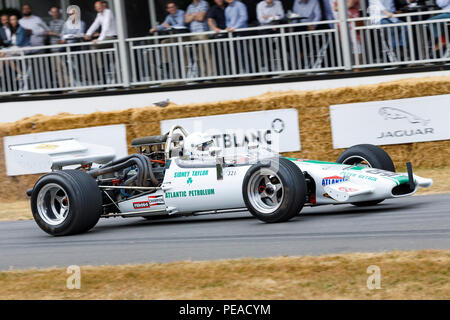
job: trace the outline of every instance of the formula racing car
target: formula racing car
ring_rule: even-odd
[[[42,230],[56,237],[86,232],[95,226],[100,218],[123,217],[142,217],[148,219],[164,216],[168,217],[233,212],[247,210],[258,219],[270,223],[286,221],[299,214],[304,206],[312,206],[349,203],[358,206],[369,206],[377,204],[388,198],[398,198],[414,194],[419,187],[430,187],[433,181],[414,175],[408,162],[408,173],[396,173],[393,162],[388,154],[377,146],[365,144],[353,146],[342,153],[335,163],[321,161],[282,157],[254,143],[249,145],[245,152],[226,156],[223,149],[216,147],[211,137],[200,133],[188,133],[181,126],[175,126],[165,135],[137,138],[131,142],[138,152],[127,157],[106,162],[101,158],[97,163],[92,156],[84,159],[81,155],[63,163],[54,162],[50,173],[43,175],[27,193],[31,198],[31,209],[36,222]],[[78,165],[76,169],[64,170],[65,165]]]

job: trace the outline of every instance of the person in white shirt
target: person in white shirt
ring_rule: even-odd
[[[256,10],[257,12],[257,18],[261,26],[262,25],[266,25],[271,24],[275,20],[281,20],[284,16],[284,12],[283,7],[281,1],[275,0],[263,0],[257,4]]]
[[[32,15],[32,7],[28,4],[24,4],[22,7],[22,13],[23,17],[19,21],[20,26],[22,26],[31,36],[30,42],[31,46],[44,46],[47,34],[50,30],[46,23],[38,16]]]
[[[101,26],[101,32],[98,38],[92,42],[97,43],[98,41],[111,40],[117,38],[117,28],[115,19],[113,13],[110,9],[106,8],[102,1],[95,1],[95,9],[98,13],[96,18],[94,22],[90,27],[87,32],[85,38],[88,41],[92,40],[92,36]]]

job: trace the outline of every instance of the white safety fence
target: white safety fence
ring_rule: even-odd
[[[399,22],[386,24],[373,21],[370,17],[323,21],[311,23],[299,23],[240,29],[234,32],[179,33],[103,42],[99,44],[83,42],[71,44],[40,47],[0,50],[0,95],[35,93],[84,89],[98,89],[147,85],[155,85],[167,82],[182,82],[264,76],[278,76],[293,74],[347,70],[354,68],[389,67],[393,66],[435,63],[445,63],[450,61],[450,19],[428,20],[423,19],[448,11],[441,10],[395,15]],[[316,30],[308,30],[311,24],[316,26]]]
[[[117,41],[105,41],[100,44],[86,43],[79,43],[38,47],[31,47],[4,49],[0,51],[0,94],[27,93],[46,92],[92,88],[107,88],[122,85],[120,67],[118,58],[119,54]]]
[[[382,23],[387,21],[386,20],[376,23],[373,22],[370,17],[349,19],[349,28],[352,47],[353,61],[353,67],[358,68],[408,64],[422,64],[434,62],[443,62],[450,61],[450,18],[445,19],[425,20],[418,20],[424,16],[431,17],[445,12],[450,13],[450,11],[426,11],[420,12],[394,15],[393,18],[401,19],[395,23]]]
[[[256,28],[246,28],[233,33],[225,32],[217,34],[213,32],[208,32],[192,34],[179,34],[132,39],[128,40],[130,50],[132,85],[191,80],[200,80],[285,74],[303,72],[339,70],[343,69],[342,56],[338,29],[328,27],[338,21],[323,21],[316,24],[319,30],[305,31],[310,23],[302,23],[283,25],[275,25]]]

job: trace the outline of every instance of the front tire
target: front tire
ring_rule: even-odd
[[[55,236],[63,236],[77,234],[86,232],[96,225],[102,212],[102,198],[101,193],[94,178],[84,172],[75,170],[66,170],[49,173],[45,175],[38,180],[33,189],[31,197],[31,207],[34,219],[40,228],[49,234]]]
[[[268,164],[261,163],[253,165],[247,172],[244,178],[242,191],[245,204],[252,215],[261,220],[268,223],[282,222],[287,221],[299,213],[305,204],[306,198],[306,183],[305,178],[299,167],[289,160],[282,158],[271,160]]]
[[[395,172],[395,166],[391,158],[388,153],[381,148],[377,146],[369,144],[359,144],[351,147],[342,153],[337,160],[337,163],[352,165],[365,165],[369,167],[374,168],[380,169],[392,172]],[[383,200],[373,200],[375,201],[356,202],[351,204],[359,207],[372,206],[382,202]]]

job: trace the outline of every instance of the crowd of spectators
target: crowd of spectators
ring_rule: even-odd
[[[288,1],[270,0],[261,0],[250,8],[242,0],[214,0],[212,7],[206,0],[193,0],[187,7],[185,11],[179,8],[177,2],[173,0],[169,0],[166,4],[167,15],[162,23],[150,29],[149,33],[173,30],[196,33],[212,30],[218,34],[224,31],[234,32],[239,29],[257,25],[262,26],[290,22],[310,22],[308,26],[300,30],[313,30],[319,27],[314,22],[336,19],[338,10],[337,5],[337,0],[292,0]],[[113,12],[109,9],[107,1],[95,1],[94,7],[97,12],[97,17],[90,27],[86,30],[86,26],[82,19],[79,7],[71,5],[67,10],[68,17],[67,22],[61,19],[62,12],[58,6],[52,6],[48,12],[52,19],[47,23],[40,17],[33,15],[31,6],[27,4],[22,6],[21,17],[16,14],[3,14],[0,18],[2,26],[0,30],[0,43],[3,48],[32,47],[41,46],[48,44],[52,45],[68,43],[80,40],[95,41],[111,40],[117,38],[117,28]],[[358,18],[361,13],[360,1],[367,1],[366,6],[370,8],[369,14],[374,16],[375,23],[384,24],[398,23],[402,21],[392,15],[401,12],[403,8],[413,6],[422,0],[347,0],[348,14],[349,18]],[[436,0],[436,9],[450,10],[450,0]],[[450,13],[443,13],[428,19],[444,19],[450,17]],[[402,46],[406,44],[406,39],[400,38],[398,45]],[[320,28],[334,27],[333,24],[321,24]],[[358,46],[358,39],[353,39],[354,47]],[[438,25],[434,25],[434,34],[437,34]],[[205,37],[199,36],[193,40],[203,40]],[[251,21],[253,14],[256,21]],[[30,53],[39,52],[30,50]]]
[[[339,28],[338,24],[317,22],[338,19],[338,4],[336,0],[214,0],[214,4],[204,0],[193,0],[183,11],[175,0],[167,0],[166,7],[167,14],[162,22],[148,30],[148,34],[184,33],[183,40],[200,41],[208,40],[212,35],[202,33],[206,31],[214,31],[216,37],[222,37],[231,32],[237,37],[249,34],[239,29],[257,26],[264,26],[291,23],[308,23],[303,26],[295,27],[295,31],[312,31],[318,29]],[[0,16],[0,58],[18,56],[22,54],[31,55],[46,52],[58,52],[66,49],[57,46],[61,44],[71,44],[83,41],[93,41],[92,49],[108,48],[112,46],[101,42],[116,39],[118,31],[113,11],[108,6],[108,1],[94,1],[94,8],[97,13],[95,20],[88,29],[79,7],[71,4],[66,10],[67,20],[62,19],[63,13],[59,7],[53,5],[49,10],[49,18],[47,23],[40,17],[33,14],[32,6],[24,4],[21,9],[21,14],[4,14]],[[422,5],[425,0],[346,0],[349,18],[360,18],[363,8],[368,8],[368,13],[371,17],[370,23],[384,25],[400,23],[404,21],[394,15]],[[398,47],[408,47],[408,31],[406,27],[394,26],[388,29],[387,36],[393,51]],[[205,71],[213,58],[206,44],[196,47],[197,64]],[[357,32],[350,32],[353,54],[361,60],[361,35]],[[450,10],[450,0],[436,0],[434,9]],[[437,38],[445,24],[434,23],[428,30]],[[0,75],[3,70],[5,62],[13,70],[21,74],[16,63],[0,61]],[[430,20],[450,18],[450,12],[432,16],[423,16]],[[162,64],[169,64],[166,46]],[[179,41],[171,36],[161,42],[164,43]],[[272,33],[274,29],[258,30],[259,34]],[[41,47],[48,44],[54,46],[46,50]],[[441,42],[437,41],[435,50],[440,49]],[[349,24],[350,30],[357,24]],[[186,49],[184,61],[188,61]],[[237,51],[238,55],[244,54]]]
[[[41,53],[42,49],[33,50],[33,47],[41,47],[47,45],[54,45],[78,42],[83,40],[96,42],[110,40],[117,38],[117,30],[116,23],[113,12],[109,9],[107,1],[95,1],[94,8],[97,13],[96,19],[86,32],[86,24],[81,18],[81,12],[78,6],[72,5],[67,8],[67,13],[68,19],[65,21],[61,18],[62,14],[61,9],[56,6],[52,6],[49,10],[49,14],[51,18],[47,24],[41,17],[33,15],[32,8],[29,4],[24,4],[21,9],[21,17],[17,14],[6,14],[1,15],[0,19],[2,26],[0,30],[0,41],[2,49],[0,55],[5,56],[13,56],[18,54],[18,48],[29,47],[26,54]],[[50,50],[53,51],[58,51],[57,47]]]

